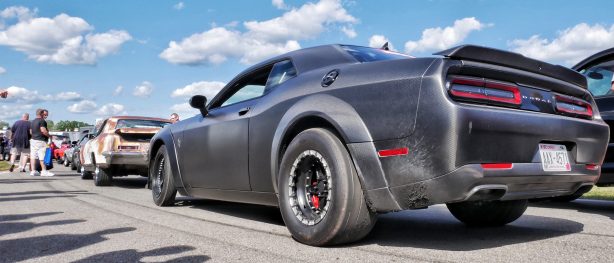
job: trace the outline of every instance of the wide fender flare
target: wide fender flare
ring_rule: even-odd
[[[271,159],[271,164],[270,162],[272,182],[276,193],[278,193],[277,182],[279,165],[278,161],[280,157],[279,153],[282,146],[282,141],[288,131],[297,123],[302,119],[306,117],[318,117],[323,119],[333,125],[346,144],[362,142],[371,142],[372,138],[370,133],[362,119],[356,110],[348,103],[336,97],[325,94],[318,94],[306,97],[293,104],[286,112],[280,120],[275,132],[272,142]]]
[[[178,160],[175,142],[169,126],[168,126],[158,131],[151,141],[151,147],[149,153],[149,168],[151,168],[152,162],[157,152],[157,148],[154,152],[154,146],[161,142],[164,144],[167,150],[169,162],[173,176],[173,180],[176,187],[185,189],[181,176],[180,171],[178,164]],[[149,177],[152,175],[148,175],[149,180],[152,180]]]

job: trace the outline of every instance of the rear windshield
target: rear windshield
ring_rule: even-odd
[[[414,57],[397,52],[380,49],[367,47],[343,45],[342,48],[351,55],[357,60],[361,62],[369,62],[387,60],[405,59]]]
[[[116,129],[127,128],[160,128],[165,127],[165,126],[170,124],[171,123],[167,122],[152,120],[148,120],[128,119],[121,119],[117,121]]]

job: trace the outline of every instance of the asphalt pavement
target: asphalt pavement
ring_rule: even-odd
[[[95,187],[92,180],[82,180],[77,173],[58,165],[54,170],[56,177],[33,177],[23,173],[12,175],[0,172],[0,262],[202,262],[206,261],[217,262],[614,262],[614,202],[606,201],[578,200],[570,203],[533,203],[520,219],[504,227],[486,228],[469,228],[455,220],[443,205],[432,206],[427,209],[406,211],[381,215],[372,233],[360,242],[337,247],[319,248],[302,245],[291,238],[277,208],[272,207],[179,197],[175,206],[161,208],[154,205],[144,178],[136,176],[114,178],[114,185],[109,187]]]

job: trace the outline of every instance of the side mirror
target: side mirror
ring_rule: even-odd
[[[206,104],[207,100],[205,96],[201,95],[196,95],[192,97],[189,102],[190,106],[194,108],[199,109],[203,117],[205,117],[208,113],[206,106]]]
[[[77,145],[78,141],[72,141],[71,144],[73,146]]]

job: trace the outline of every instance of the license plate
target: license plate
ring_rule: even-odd
[[[571,171],[571,168],[568,156],[566,147],[564,145],[550,144],[539,144],[539,151],[540,153],[542,166],[544,171]]]

